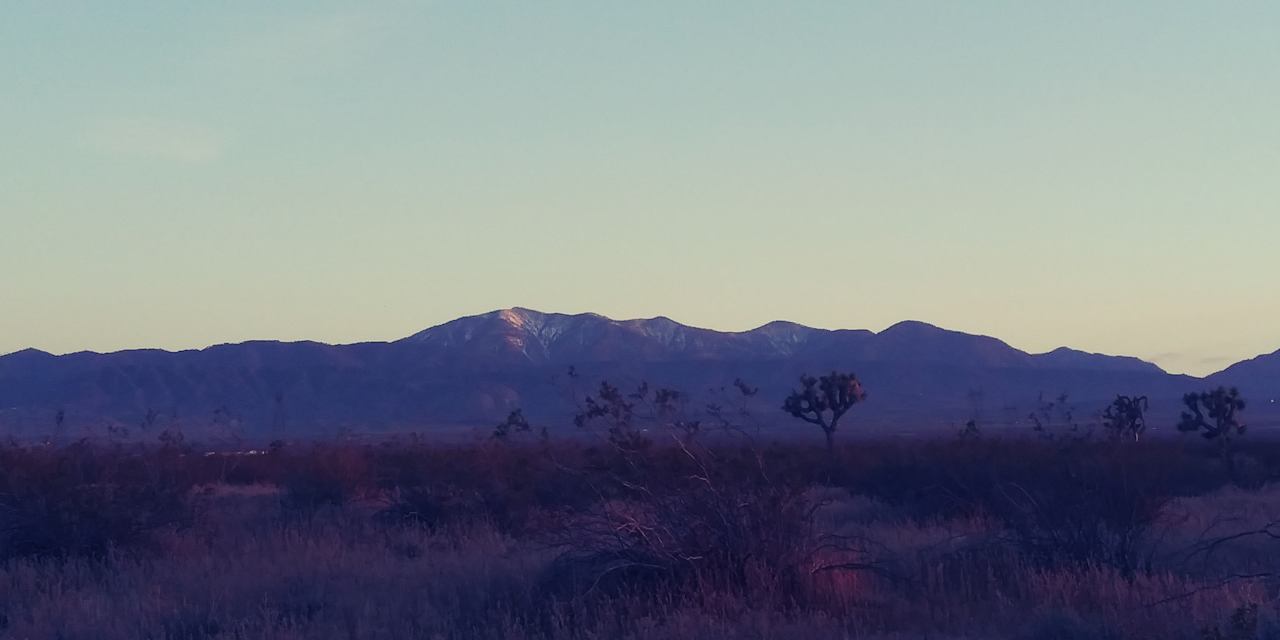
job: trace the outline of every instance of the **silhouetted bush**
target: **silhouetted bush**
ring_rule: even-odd
[[[448,484],[395,489],[392,493],[387,506],[376,513],[376,517],[384,523],[422,527],[434,530],[452,522],[487,518],[488,512],[480,495]]]
[[[1082,456],[1064,452],[1045,463],[1037,476],[1006,480],[997,477],[980,497],[982,509],[1005,527],[1011,541],[1027,557],[1043,565],[1052,566],[1064,563],[1080,566],[1101,565],[1113,567],[1128,576],[1145,567],[1143,555],[1152,528],[1170,498],[1169,490],[1141,461],[1132,457],[1100,454]]]
[[[1064,494],[1117,493],[1102,486],[1081,485],[1082,473],[1086,472],[1097,481],[1155,487],[1168,496],[1201,495],[1231,482],[1217,460],[1214,448],[1186,447],[1174,442],[1148,442],[1136,447],[1113,448],[1105,443],[1072,440],[1052,441],[986,439],[964,443],[928,442],[899,445],[872,443],[839,451],[839,472],[832,481],[858,494],[868,495],[900,508],[918,521],[946,519],[989,512],[991,504],[1001,498],[992,489],[1009,485],[1036,489],[1052,487]],[[1256,449],[1253,454],[1262,456],[1266,450]]]
[[[796,597],[811,590],[814,555],[822,543],[814,527],[813,503],[807,498],[807,485],[767,474],[761,459],[749,450],[716,450],[681,448],[636,453],[624,470],[595,478],[592,485],[610,495],[585,512],[563,520],[562,527],[547,538],[564,550],[539,581],[541,591],[575,603],[585,599],[682,593],[695,599],[729,592],[750,599],[770,597]]]
[[[1165,505],[1174,497],[1203,494],[1230,482],[1212,460],[1213,451],[1189,451],[1173,444],[1115,448],[1097,441],[1017,441],[968,442],[964,447],[930,444],[896,448],[876,447],[854,461],[846,458],[843,481],[852,492],[876,497],[922,523],[976,515],[992,518],[1004,528],[1004,541],[1018,548],[1022,556],[1043,566],[1074,565],[1104,565],[1130,575],[1145,568],[1151,532]]]
[[[80,557],[101,559],[114,550],[135,550],[151,546],[154,541],[153,534],[160,529],[181,527],[190,524],[192,514],[184,497],[171,489],[151,486],[89,485],[85,486],[47,488],[0,495],[0,558],[8,559],[25,557],[52,558]]]
[[[0,559],[29,558],[76,558],[103,559],[112,551],[131,551],[152,547],[157,531],[189,526],[195,514],[187,494],[190,484],[165,467],[173,461],[167,457],[131,455],[110,451],[99,451],[83,445],[57,450],[7,449],[3,455],[3,470],[0,474]]]
[[[307,455],[293,454],[284,463],[288,469],[281,480],[282,496],[282,506],[287,513],[307,514],[321,508],[342,506],[372,484],[371,472],[366,449],[354,446],[337,446],[333,447],[317,446]]]

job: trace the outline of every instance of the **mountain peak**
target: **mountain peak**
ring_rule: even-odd
[[[947,330],[926,322],[915,320],[904,320],[896,323],[883,330],[880,334],[908,333],[943,332],[953,333]]]
[[[774,320],[760,326],[750,331],[781,332],[787,332],[801,330],[812,330],[812,328],[798,323],[782,320]]]
[[[1063,346],[1049,352],[1031,356],[1037,363],[1048,368],[1095,370],[1122,372],[1166,373],[1163,369],[1152,363],[1134,357],[1118,356],[1089,352]]]
[[[4,357],[39,358],[54,357],[51,353],[35,348],[26,348],[7,354],[0,354]]]
[[[592,319],[608,321],[613,320],[597,313],[589,312],[574,314],[547,312],[519,306],[495,310],[478,316],[472,316],[469,318],[495,319],[514,326],[520,327],[532,325],[541,325],[552,319]],[[469,319],[465,317],[459,320]]]
[[[41,366],[45,363],[55,362],[58,358],[50,353],[34,348],[26,348],[0,357],[5,363],[18,367],[29,368]]]
[[[521,327],[531,323],[543,320],[547,314],[534,310],[521,307],[513,307],[509,308],[496,310],[484,315],[486,317],[494,318],[512,326]]]

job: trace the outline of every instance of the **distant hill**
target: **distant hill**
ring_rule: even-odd
[[[1251,404],[1247,410],[1255,414],[1262,413],[1280,413],[1280,350],[1238,363],[1208,377],[1208,381],[1214,384],[1239,387]]]
[[[1232,383],[1261,394],[1280,382],[1280,353],[1239,364],[1206,380],[1168,374],[1153,364],[1135,358],[1086,353],[1064,347],[1045,354],[1028,354],[994,338],[946,330],[921,322],[902,322],[878,333],[862,330],[822,330],[779,320],[744,332],[724,332],[687,326],[666,318],[615,320],[594,313],[570,315],[514,308],[460,318],[393,342],[336,345],[258,341],[177,352],[151,350],[53,355],[31,349],[0,357],[0,429],[23,436],[44,433],[104,433],[109,425],[144,432],[171,427],[285,437],[324,436],[343,430],[451,431],[491,425],[515,407],[554,429],[566,428],[574,397],[605,378],[626,386],[644,380],[689,391],[698,403],[715,401],[736,377],[762,388],[751,408],[767,424],[786,425],[777,405],[800,373],[837,369],[857,371],[872,396],[853,420],[866,428],[916,432],[950,428],[975,416],[990,425],[1016,425],[1042,398],[1068,394],[1084,414],[1098,410],[1116,393],[1150,395],[1155,416],[1174,416],[1179,394],[1213,383]]]

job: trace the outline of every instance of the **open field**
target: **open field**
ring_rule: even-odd
[[[834,453],[797,445],[674,442],[625,448],[566,443],[492,443],[462,447],[420,443],[279,445],[260,455],[205,455],[178,444],[140,448],[77,445],[61,448],[6,448],[0,454],[0,635],[7,638],[122,639],[408,638],[1265,638],[1280,637],[1276,600],[1280,579],[1280,445],[1241,442],[1232,479],[1214,449],[1193,438],[1183,441],[1128,443],[980,439],[842,444]]]

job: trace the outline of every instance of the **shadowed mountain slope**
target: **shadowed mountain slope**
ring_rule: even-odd
[[[1262,413],[1280,413],[1280,350],[1270,354],[1263,355],[1238,363],[1208,377],[1207,380],[1216,385],[1237,386],[1251,403],[1247,410],[1255,414]]]

